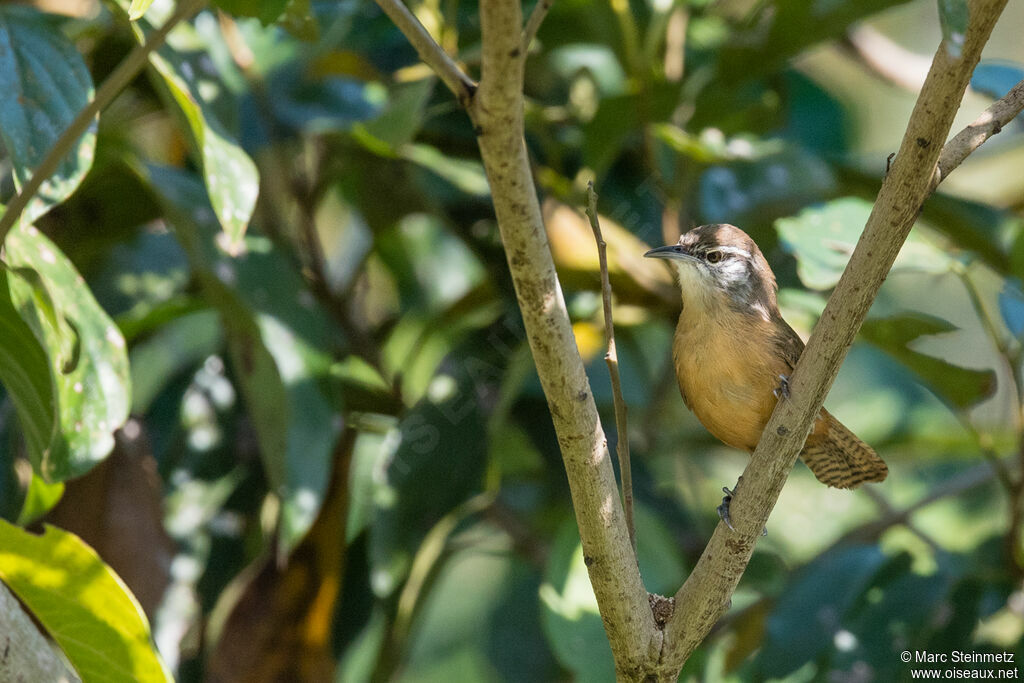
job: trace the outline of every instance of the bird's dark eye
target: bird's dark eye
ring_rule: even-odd
[[[675,246],[674,249],[675,252],[680,253],[683,251],[681,246]]]
[[[708,263],[715,264],[721,261],[722,257],[722,253],[716,250],[714,251],[709,251],[706,255],[706,259]]]

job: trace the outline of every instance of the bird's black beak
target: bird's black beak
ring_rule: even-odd
[[[646,252],[644,256],[650,258],[677,259],[682,259],[697,260],[694,256],[690,254],[687,248],[680,245],[666,245],[668,246],[657,247]]]

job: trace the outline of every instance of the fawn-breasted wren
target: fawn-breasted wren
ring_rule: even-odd
[[[683,303],[673,342],[674,366],[684,402],[714,436],[730,446],[753,452],[780,395],[788,395],[787,379],[804,349],[804,343],[782,317],[777,306],[775,276],[758,247],[745,232],[729,224],[703,225],[682,235],[677,244],[651,249],[644,256],[668,259],[678,277]],[[800,455],[821,483],[840,488],[853,488],[864,482],[882,481],[889,471],[880,456],[823,408]]]

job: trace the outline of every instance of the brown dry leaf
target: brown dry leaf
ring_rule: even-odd
[[[162,486],[150,445],[137,421],[131,419],[115,436],[115,447],[109,457],[80,478],[68,481],[62,499],[48,514],[44,521],[76,534],[96,550],[100,556],[124,580],[151,620],[169,582],[169,569],[176,548],[163,527]]]
[[[207,679],[219,683],[286,681],[290,683],[333,681],[335,663],[331,646],[332,620],[340,593],[343,570],[345,523],[348,504],[348,472],[355,435],[355,430],[345,430],[335,448],[332,480],[316,522],[282,568],[271,553],[251,567],[251,571],[235,580],[238,590],[228,589],[225,594],[238,596],[230,610],[207,664]]]
[[[605,216],[600,216],[601,233],[607,245],[609,278],[616,301],[644,305],[660,304],[678,308],[679,297],[670,271],[662,264],[644,258],[643,253],[652,248],[620,225]],[[563,283],[573,288],[596,290],[600,288],[600,279],[597,246],[587,216],[566,205],[549,198],[543,204],[543,214],[552,254]]]

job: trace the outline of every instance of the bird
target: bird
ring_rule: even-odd
[[[682,297],[682,308],[672,342],[673,363],[683,401],[712,435],[730,447],[753,452],[779,398],[789,398],[788,378],[803,351],[804,343],[778,311],[776,277],[755,242],[740,228],[727,224],[702,225],[682,234],[677,244],[653,248],[643,256],[667,260],[676,274]],[[889,469],[877,453],[823,407],[799,456],[822,484],[848,490],[866,482],[884,481]],[[719,514],[730,528],[728,504],[734,492],[727,488]]]

